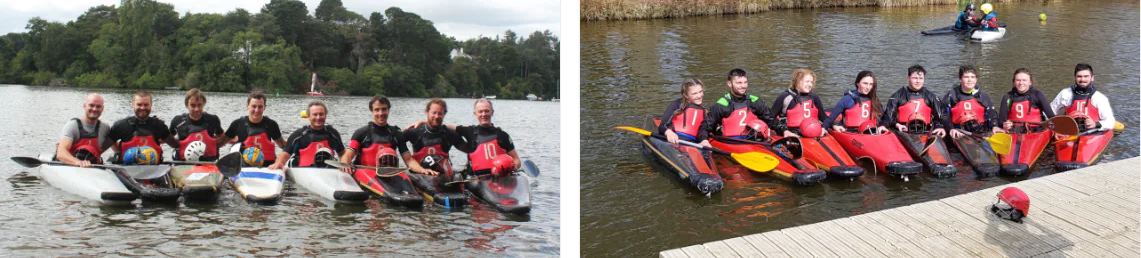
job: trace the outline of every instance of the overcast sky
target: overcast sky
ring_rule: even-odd
[[[530,35],[534,31],[550,30],[561,39],[559,0],[498,0],[494,1],[482,0],[458,0],[454,1],[424,0],[407,1],[403,0],[341,0],[346,8],[367,18],[373,12],[383,13],[386,9],[395,6],[407,12],[415,13],[432,22],[441,33],[463,40],[482,35],[493,38],[509,29],[522,36]],[[121,1],[111,0],[0,0],[0,34],[6,34],[10,32],[26,32],[25,26],[30,18],[38,16],[46,20],[64,23],[75,19],[90,8],[101,4],[118,6]],[[158,0],[172,5],[180,15],[187,13],[225,13],[238,8],[243,8],[252,13],[257,13],[270,0]],[[321,0],[300,0],[305,3],[311,17]]]

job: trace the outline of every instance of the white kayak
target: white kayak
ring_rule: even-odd
[[[105,169],[75,167],[71,166],[53,165],[44,164],[39,167],[40,177],[50,184],[67,192],[89,199],[99,201],[105,204],[114,205],[129,204],[138,197],[128,189],[113,172]],[[51,161],[51,156],[40,155],[39,159],[43,161]]]
[[[285,170],[292,181],[306,189],[327,199],[342,203],[356,203],[364,201],[369,198],[368,192],[363,191],[356,181],[348,174],[337,169],[329,168],[312,168],[308,167],[302,168],[290,167]]]
[[[232,187],[244,198],[249,201],[257,203],[269,204],[273,204],[280,201],[283,193],[285,172],[279,169],[275,170],[270,170],[266,168],[244,167],[238,175],[230,178],[229,181]]]
[[[971,34],[970,38],[973,40],[983,42],[991,41],[999,39],[1003,37],[1006,31],[1006,28],[998,28],[998,31],[990,31],[976,30]]]

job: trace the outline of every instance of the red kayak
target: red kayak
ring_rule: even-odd
[[[721,138],[719,139],[710,139],[711,146],[732,153],[736,153],[759,152],[771,155],[780,159],[780,163],[770,172],[758,172],[763,173],[767,173],[781,179],[790,181],[800,185],[810,185],[818,183],[822,181],[826,178],[826,174],[823,170],[817,169],[803,157],[795,160],[789,160],[782,156],[777,154],[763,145],[752,141],[729,138]],[[809,152],[805,149],[804,153]]]
[[[1064,171],[1086,167],[1096,162],[1102,152],[1108,145],[1114,134],[1113,130],[1106,130],[1102,131],[1093,131],[1082,133],[1076,140],[1061,140],[1054,143],[1057,161],[1057,167],[1060,171]]]
[[[801,139],[803,154],[803,158],[816,167],[825,171],[831,178],[854,179],[864,174],[864,170],[855,163],[848,154],[832,136],[829,134],[814,138],[800,137]],[[772,137],[773,143],[783,137],[776,136]]]
[[[894,133],[890,131],[886,133],[877,135],[869,134],[862,134],[850,132],[832,132],[830,133],[849,154],[858,159],[867,158],[872,160],[876,169],[886,171],[889,175],[907,180],[907,176],[919,174],[922,169],[923,165],[913,160]]]
[[[938,177],[945,177],[957,174],[957,169],[953,164],[953,160],[948,149],[943,141],[939,139],[932,139],[930,132],[917,134],[913,133],[896,133],[904,147],[914,160],[919,161],[929,168],[932,174]],[[924,148],[928,150],[920,155]]]
[[[1009,153],[1005,155],[999,154],[1001,165],[1000,175],[1007,176],[1018,176],[1025,175],[1028,170],[1032,167],[1050,141],[1052,134],[1051,130],[1043,130],[1036,132],[1029,132],[1011,133],[1011,148]]]

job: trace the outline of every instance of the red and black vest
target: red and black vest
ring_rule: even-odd
[[[730,114],[721,120],[721,135],[728,137],[735,137],[746,136],[746,124],[751,121],[759,119],[749,108],[750,103],[756,102],[759,98],[755,96],[749,95],[746,101],[739,102],[731,101],[732,97],[728,93],[716,103],[729,107]]]
[[[793,105],[787,106],[785,110],[787,128],[799,128],[802,122],[809,119],[816,119],[818,116],[819,110],[814,106],[812,97],[802,97],[796,93],[789,94],[794,99],[789,103]]]
[[[1028,90],[1027,94],[1021,96],[1017,94],[1011,95],[1009,100],[1010,106],[1008,113],[1008,120],[1015,122],[1038,122],[1043,121],[1041,114],[1042,111],[1038,108],[1039,106],[1032,102],[1030,93]]]
[[[973,94],[971,95],[959,95],[960,98],[956,104],[951,108],[952,124],[959,125],[970,120],[974,120],[980,124],[986,124],[985,115],[985,111],[987,107],[984,107]]]
[[[96,162],[91,162],[93,163],[102,164],[101,155],[103,151],[99,142],[99,130],[101,122],[97,120],[95,126],[96,130],[93,132],[86,132],[83,127],[83,122],[77,118],[73,118],[72,120],[76,121],[78,128],[79,138],[74,140],[68,151],[70,153],[74,156],[82,149],[86,150],[96,157],[98,157]]]
[[[152,132],[150,127],[143,123],[140,123],[138,119],[134,116],[127,118],[127,122],[133,129],[133,136],[130,141],[119,143],[120,150],[125,151],[131,148],[136,147],[148,146],[156,150],[158,160],[161,162],[162,158],[162,149],[158,141],[163,139],[155,139],[154,132]],[[121,154],[118,161],[123,162],[123,158]],[[149,120],[152,118],[146,118]]]
[[[1095,121],[1100,121],[1099,109],[1092,105],[1092,97],[1096,91],[1093,86],[1089,86],[1088,93],[1080,94],[1078,91],[1074,90],[1077,86],[1071,87],[1072,97],[1071,103],[1065,109],[1066,114],[1072,117],[1079,117],[1084,116]]]
[[[698,105],[688,104],[684,108],[671,119],[672,128],[671,129],[680,136],[684,136],[691,140],[696,140],[697,136],[698,135],[705,116],[705,112],[704,108]]]
[[[475,138],[476,147],[472,152],[468,154],[469,161],[472,167],[472,172],[492,169],[494,158],[499,155],[506,155],[507,151],[499,145],[498,133],[482,134],[478,133],[482,130],[476,130],[476,140]]]
[[[378,166],[377,161],[377,156],[381,149],[394,149],[393,135],[384,136],[377,133],[377,128],[371,123],[365,126],[369,127],[368,133],[365,137],[365,142],[362,143],[360,155],[357,155],[356,164],[367,166]],[[382,130],[388,130],[387,125],[383,128],[379,128]]]
[[[850,128],[855,128],[868,121],[875,121],[871,114],[871,102],[870,98],[848,92],[847,95],[851,97],[856,104],[844,111],[844,126]]]
[[[897,109],[898,123],[907,124],[910,120],[921,118],[929,124],[932,123],[932,111],[922,94],[909,94],[909,100]]]
[[[262,152],[265,164],[272,164],[276,159],[275,145],[272,139],[268,136],[266,127],[253,127],[248,117],[244,117],[247,136],[245,140],[241,143],[243,152],[247,149],[253,147],[258,147]]]
[[[207,146],[204,155],[199,159],[205,161],[216,160],[218,156],[217,145],[217,137],[211,136],[208,130],[209,128],[209,124],[196,125],[197,124],[191,122],[189,115],[184,115],[186,117],[182,126],[185,127],[188,134],[185,138],[179,140],[179,151],[174,152],[174,158],[177,160],[184,160],[186,157],[183,157],[185,150],[189,144],[195,141],[202,141]],[[204,115],[199,119],[205,119],[205,115]]]
[[[320,133],[311,129],[307,126],[303,135],[296,140],[295,141],[306,138],[309,143],[306,147],[299,150],[298,153],[298,167],[311,167],[316,164],[315,156],[319,150],[326,149],[335,159],[338,155],[329,142],[332,141],[336,141],[338,140],[330,135],[329,125],[326,125],[326,129],[321,131]],[[375,164],[375,156],[373,161]]]

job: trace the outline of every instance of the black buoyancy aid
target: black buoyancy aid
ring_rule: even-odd
[[[218,157],[217,138],[210,135],[209,130],[209,124],[198,125],[191,122],[189,115],[184,115],[185,117],[182,127],[187,129],[184,131],[180,130],[178,131],[188,133],[184,139],[179,140],[179,150],[174,154],[176,160],[184,160],[184,151],[190,143],[197,141],[202,141],[206,146],[206,151],[200,160],[213,160]],[[204,115],[201,119],[205,119]]]
[[[275,145],[273,141],[268,135],[264,126],[254,127],[247,116],[242,118],[245,122],[247,138],[242,143],[242,151],[252,147],[256,147],[260,149],[263,155],[265,163],[270,164],[276,160]]]

